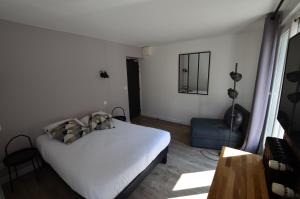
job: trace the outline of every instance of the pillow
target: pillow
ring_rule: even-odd
[[[69,144],[75,141],[88,133],[90,133],[89,132],[88,128],[84,126],[82,122],[81,122],[77,119],[67,119],[69,120],[64,120],[50,125],[44,128],[45,129],[46,129],[48,135],[52,138],[58,140],[67,144]]]
[[[69,121],[65,126],[66,131],[67,130],[65,135],[64,138],[63,142],[67,144],[69,144],[75,141],[80,138],[89,133],[89,132],[88,128],[85,127],[79,123],[75,120],[71,120],[73,121]]]
[[[88,126],[90,131],[97,130],[101,130],[114,128],[112,117],[111,115],[101,111],[93,113],[91,115],[83,117],[81,120],[81,122]]]
[[[98,113],[89,118],[90,119],[90,123],[89,124],[90,130],[101,130],[114,128],[114,126],[112,120],[112,116],[109,114],[100,114]]]
[[[81,121],[85,126],[89,126],[89,119],[91,115],[100,114],[108,114],[102,111],[97,111],[99,112],[95,112],[89,115],[87,115],[80,119],[80,123]]]
[[[65,135],[67,130],[65,128],[65,122],[64,122],[62,123],[61,123],[55,127],[47,131],[47,133],[51,138],[56,139],[62,141],[63,141]]]
[[[50,137],[52,136],[48,134],[48,132],[62,124],[68,121],[72,120],[72,118],[68,118],[70,119],[67,119],[60,121],[54,123],[47,126],[43,128],[43,131],[49,135]]]

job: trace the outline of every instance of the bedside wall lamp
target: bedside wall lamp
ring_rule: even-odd
[[[100,70],[99,72],[99,76],[102,78],[109,78],[109,77],[108,73],[104,70]]]

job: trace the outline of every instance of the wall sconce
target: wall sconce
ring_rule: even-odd
[[[109,78],[109,77],[108,73],[104,70],[100,70],[99,72],[99,76],[102,78]]]

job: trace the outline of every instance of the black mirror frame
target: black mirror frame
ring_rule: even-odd
[[[208,95],[209,93],[209,83],[210,73],[211,55],[211,51],[202,51],[202,52],[184,53],[179,54],[178,57],[178,93],[187,94],[204,95]],[[180,56],[184,55],[188,55],[188,72],[189,70],[189,58],[191,54],[198,54],[198,61],[197,78],[197,93],[189,93],[189,72],[188,74],[187,85],[188,87],[186,92],[181,92],[180,89]],[[199,66],[200,54],[202,53],[208,53],[209,55],[208,71],[207,86],[207,93],[205,94],[199,93],[198,89],[199,73]]]

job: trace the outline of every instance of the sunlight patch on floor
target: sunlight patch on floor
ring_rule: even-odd
[[[186,173],[182,174],[176,183],[173,189],[173,191],[183,190],[195,188],[204,187],[210,186],[212,182],[214,176],[215,170],[209,170],[207,171],[196,172],[190,173]]]
[[[208,193],[202,193],[204,194],[199,194],[184,196],[177,197],[167,198],[170,199],[207,199]]]
[[[226,147],[223,153],[223,157],[230,157],[239,156],[251,154],[248,152],[239,150],[227,147]]]

